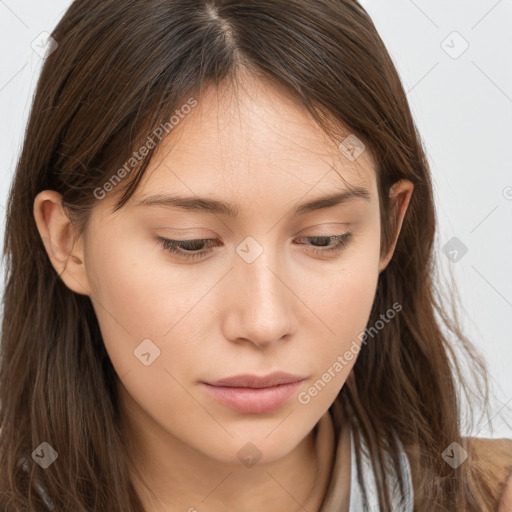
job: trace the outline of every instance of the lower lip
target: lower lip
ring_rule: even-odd
[[[207,392],[219,402],[224,405],[242,413],[264,413],[272,411],[282,406],[296,391],[302,381],[299,381],[265,388],[244,388],[221,386],[215,386],[203,383]]]

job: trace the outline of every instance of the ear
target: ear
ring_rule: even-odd
[[[68,288],[79,294],[89,295],[90,288],[86,271],[83,248],[83,237],[78,237],[74,226],[67,214],[62,204],[62,195],[52,190],[46,190],[39,193],[35,198],[33,212],[38,231],[53,266]]]
[[[394,227],[394,232],[392,235],[392,242],[388,253],[379,260],[379,273],[383,271],[387,266],[393,255],[402,225],[404,217],[410,201],[414,187],[412,182],[404,179],[397,182],[391,187],[389,192],[391,207],[392,205],[392,215]]]

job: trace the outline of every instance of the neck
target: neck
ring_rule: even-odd
[[[146,512],[202,511],[217,512],[232,510],[239,512],[254,512],[262,510],[268,512],[320,510],[327,490],[334,460],[334,431],[329,412],[324,414],[311,432],[287,455],[277,460],[263,464],[258,463],[250,467],[240,464],[225,463],[211,458],[187,445],[161,429],[149,417],[139,410],[134,412],[134,407],[139,407],[126,395],[123,400],[125,412],[122,416],[128,420],[123,425],[131,462],[129,468],[133,484]]]

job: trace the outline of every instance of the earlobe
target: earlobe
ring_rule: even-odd
[[[62,204],[62,195],[52,190],[46,190],[39,193],[35,198],[33,212],[36,225],[52,265],[67,287],[78,294],[89,295],[89,285],[85,266],[82,236],[77,238],[75,229]]]
[[[404,218],[412,196],[414,185],[411,181],[404,179],[395,183],[390,189],[389,193],[392,210],[393,222],[395,226],[394,232],[390,249],[386,255],[382,257],[379,263],[379,274],[386,268],[394,253]]]

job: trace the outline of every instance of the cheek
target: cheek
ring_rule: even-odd
[[[378,280],[379,246],[372,237],[368,236],[366,240],[362,239],[343,256],[339,260],[340,264],[329,268],[317,282],[310,282],[308,287],[302,286],[302,293],[307,299],[308,306],[335,332],[337,339],[345,339],[364,329],[366,325],[375,296]]]
[[[179,313],[180,303],[175,299],[180,283],[169,281],[163,286],[164,275],[161,268],[154,264],[154,254],[157,249],[148,244],[142,244],[135,236],[120,238],[113,229],[103,234],[91,248],[87,261],[88,275],[91,286],[91,296],[107,350],[120,375],[137,362],[132,351],[145,339],[156,339],[172,327],[173,320]]]
[[[159,354],[149,368],[155,370],[172,369],[176,366],[183,369],[189,368],[197,357],[195,346],[198,338],[207,338],[208,332],[201,334],[204,300],[215,280],[211,277],[206,279],[198,280],[192,267],[178,268],[174,265],[170,265],[162,249],[150,240],[143,242],[139,236],[116,237],[116,229],[106,234],[92,247],[89,259],[88,270],[92,293],[92,299],[106,348],[113,365],[120,376],[146,369],[135,354],[144,341],[152,354]],[[151,376],[159,372],[152,371]],[[158,381],[153,384],[158,388]]]
[[[104,310],[103,315],[111,313],[111,321],[118,320],[129,333],[136,337],[147,336],[149,328],[161,334],[171,327],[174,314],[172,307],[176,307],[176,313],[185,308],[182,299],[186,302],[186,296],[191,284],[185,279],[185,273],[177,271],[167,264],[158,245],[149,237],[144,237],[122,225],[117,228],[105,231],[89,254],[88,271],[93,297]],[[115,234],[123,231],[130,234],[120,237]]]
[[[377,240],[371,235],[364,239],[360,239],[358,245],[340,261],[340,265],[328,272],[317,286],[310,286],[307,291],[307,304],[322,321],[322,327],[317,329],[316,339],[322,338],[321,343],[316,343],[312,346],[304,347],[308,352],[316,374],[322,381],[329,382],[329,400],[336,396],[336,387],[341,387],[348,376],[359,354],[373,303],[378,281],[379,244]],[[307,290],[303,289],[301,293],[305,294]],[[324,373],[330,371],[330,376]]]

